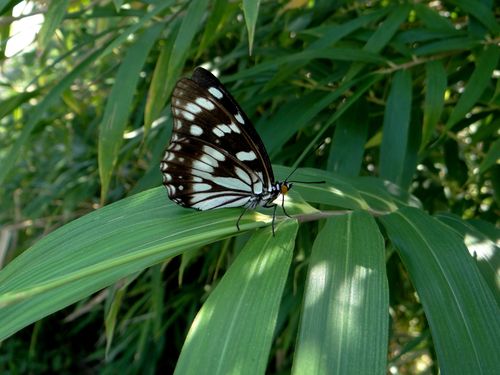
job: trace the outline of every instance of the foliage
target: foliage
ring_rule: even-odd
[[[500,346],[498,219],[500,195],[499,88],[499,10],[490,0],[438,2],[223,1],[69,2],[65,0],[33,4],[29,14],[44,13],[43,24],[33,44],[16,55],[8,54],[16,23],[29,15],[13,16],[22,2],[0,2],[0,54],[2,58],[0,124],[1,237],[0,242],[0,369],[8,373],[34,372],[167,373],[308,373],[493,373],[500,365],[493,348]],[[268,210],[245,214],[239,233],[234,226],[241,209],[198,212],[184,209],[167,200],[157,167],[171,130],[168,99],[177,79],[201,64],[217,72],[256,125],[280,178],[299,166],[292,179],[304,181],[325,180],[324,184],[295,184],[285,203],[294,220],[278,216],[276,237],[272,236]]]

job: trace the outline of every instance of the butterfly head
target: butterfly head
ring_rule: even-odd
[[[293,184],[291,182],[285,181],[281,183],[280,184],[280,193],[283,195],[287,195],[288,191],[292,188]]]

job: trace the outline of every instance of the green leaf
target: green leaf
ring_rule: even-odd
[[[388,311],[389,301],[388,284],[385,272],[385,261],[384,242],[374,219],[366,213],[357,211],[341,217],[327,219],[326,223],[314,242],[307,279],[303,310],[293,369],[293,374],[386,374],[388,331]]]
[[[500,32],[500,27],[498,22],[495,18],[493,11],[486,6],[482,1],[470,0],[452,0],[451,2],[456,4],[459,7],[471,15],[481,23],[494,35],[498,35]]]
[[[158,60],[157,60],[149,88],[144,116],[144,126],[145,130],[144,137],[146,139],[152,124],[160,115],[173,89],[175,82],[172,80],[168,81],[168,75],[170,59],[174,41],[173,34],[170,32],[161,48]]]
[[[406,207],[394,213],[380,217],[390,239],[397,249],[415,287],[423,306],[431,331],[441,372],[451,374],[494,374],[498,368],[498,355],[492,348],[500,347],[500,311],[491,292],[479,272],[461,238],[446,225],[417,209]]]
[[[426,146],[433,135],[434,131],[444,109],[444,97],[447,85],[447,78],[445,69],[441,61],[437,60],[426,63],[426,83],[425,81],[426,92],[424,104],[424,111],[423,130],[421,148],[422,149]]]
[[[45,15],[43,24],[38,35],[39,49],[43,50],[47,48],[48,44],[53,37],[56,30],[59,26],[63,20],[68,6],[69,0],[53,0],[48,3],[48,7],[47,11]]]
[[[465,88],[451,114],[446,125],[447,130],[451,129],[456,124],[469,112],[480,97],[486,88],[490,83],[492,78],[493,70],[497,67],[500,56],[500,47],[493,45],[489,45],[478,58],[476,66]]]
[[[132,106],[132,102],[140,75],[142,69],[150,50],[165,25],[158,23],[146,30],[128,50],[124,59],[117,72],[114,84],[108,99],[102,121],[99,128],[98,161],[99,159],[99,174],[101,181],[101,202],[105,202],[114,167],[123,142],[123,134],[127,124],[130,110]]]
[[[334,134],[330,148],[328,163],[328,169],[340,174],[348,176],[354,176],[358,175],[361,167],[364,149],[368,133],[368,111],[363,110],[369,105],[365,100],[360,99],[349,108],[339,119],[336,125]]]
[[[190,2],[185,15],[182,20],[181,24],[173,45],[169,63],[169,67],[167,73],[167,79],[165,84],[172,88],[174,84],[178,79],[186,60],[193,42],[193,40],[198,30],[202,26],[202,21],[208,5],[208,0],[198,0]]]
[[[492,143],[486,155],[480,165],[479,168],[478,174],[480,175],[482,174],[490,168],[495,165],[499,163],[500,157],[500,139],[498,139]]]
[[[405,162],[408,153],[412,96],[412,79],[410,71],[406,70],[402,70],[397,72],[394,77],[385,109],[383,129],[383,136],[380,153],[380,177],[401,185],[403,182],[404,169],[408,167]]]
[[[390,41],[394,36],[401,25],[406,19],[410,10],[410,6],[407,4],[403,4],[395,7],[389,14],[386,20],[379,25],[370,37],[363,48],[364,51],[375,53],[380,52]],[[346,74],[345,80],[349,81],[355,77],[363,68],[364,64],[361,63],[352,65],[350,69]]]
[[[259,231],[253,235],[198,313],[191,327],[185,342],[174,374],[264,374],[267,364],[282,295],[292,258],[296,234],[298,227],[297,222],[289,220],[277,225],[275,238],[269,228]]]
[[[252,53],[254,37],[257,20],[259,9],[260,4],[260,0],[243,0],[243,11],[245,19],[247,29],[248,33],[249,47],[249,54],[251,55]]]
[[[435,216],[441,221],[450,227],[460,235],[477,265],[478,268],[494,296],[500,307],[500,280],[497,273],[500,268],[500,250],[498,246],[484,234],[469,223],[462,220],[459,216],[448,213],[441,213]]]

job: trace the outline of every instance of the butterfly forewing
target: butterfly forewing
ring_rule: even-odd
[[[171,142],[166,151],[161,164],[164,183],[172,200],[183,206],[205,210],[224,207],[236,207],[243,206],[252,208],[266,200],[273,188],[274,178],[269,159],[261,140],[247,116],[220,82],[210,72],[197,67],[191,79],[184,78],[177,83],[172,96],[173,129]]]

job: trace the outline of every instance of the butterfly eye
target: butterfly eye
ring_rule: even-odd
[[[289,189],[291,186],[290,187],[286,184],[282,184],[284,185],[281,185],[281,193],[282,195],[286,195],[288,193]]]

